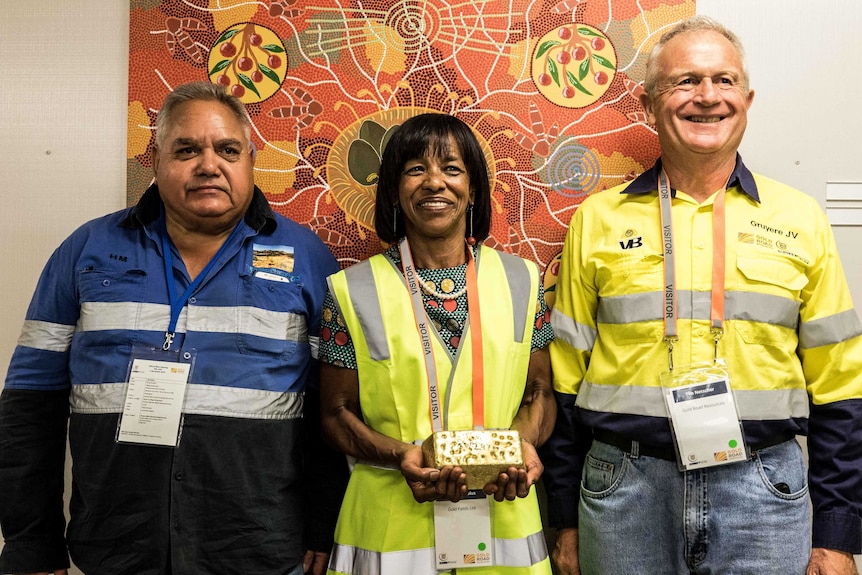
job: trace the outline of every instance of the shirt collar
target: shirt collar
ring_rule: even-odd
[[[161,200],[157,185],[153,183],[144,193],[138,202],[129,212],[121,223],[121,227],[132,228],[145,227],[159,218]],[[270,233],[276,229],[277,223],[271,207],[262,191],[255,185],[252,201],[244,217],[246,224],[258,233],[264,232]]]
[[[728,188],[732,187],[736,185],[747,195],[759,203],[760,201],[756,183],[752,174],[749,169],[745,166],[740,155],[737,152],[736,159],[736,164],[728,182]],[[630,194],[641,194],[650,193],[657,190],[658,177],[661,169],[661,158],[659,158],[653,166],[647,171],[643,173],[630,183],[621,193]],[[672,196],[675,196],[675,189],[671,189]]]

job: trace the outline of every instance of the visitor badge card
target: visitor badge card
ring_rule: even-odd
[[[665,388],[665,395],[675,439],[681,469],[688,470],[725,464],[745,460],[747,456],[742,431],[731,388],[727,379],[710,379],[705,381],[674,387]]]
[[[471,490],[460,502],[435,501],[435,544],[436,566],[437,570],[448,570],[468,567],[489,566],[493,565],[493,546],[490,527],[490,501],[482,490]]]
[[[138,358],[133,360],[117,441],[155,445],[176,446],[178,441],[180,420],[191,364],[185,363]]]

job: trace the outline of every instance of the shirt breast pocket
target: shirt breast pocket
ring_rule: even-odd
[[[739,289],[744,289],[748,286],[761,286],[757,291],[764,291],[777,295],[799,300],[801,290],[808,284],[808,278],[803,267],[791,258],[763,253],[756,254],[740,254],[737,258],[737,267],[740,273],[739,278]]]
[[[146,328],[141,323],[146,321],[143,302],[147,284],[147,275],[143,270],[133,269],[128,271],[100,270],[86,270],[78,273],[77,284],[80,312],[75,339],[73,345],[83,348],[105,347],[118,348],[131,347],[139,338],[140,330]]]
[[[664,279],[664,259],[659,253],[646,255],[624,256],[610,262],[599,274],[600,288],[600,299],[597,319],[603,336],[611,338],[616,346],[633,345],[652,345],[662,337],[662,325],[661,319],[664,309],[663,302],[656,294],[663,293]]]
[[[300,344],[305,345],[308,341],[307,315],[302,294],[302,284],[248,276],[243,283],[238,314],[238,332],[237,336],[239,351],[243,354],[287,359],[295,353]]]
[[[747,309],[757,310],[754,316],[739,318],[746,321],[735,321],[736,330],[745,343],[780,345],[785,343],[795,329],[801,293],[809,281],[802,264],[790,258],[766,253],[741,254],[737,257],[738,281],[737,289],[742,298],[751,298],[751,304],[742,306]],[[771,303],[767,300],[762,300],[764,296],[773,298]],[[762,315],[770,311],[773,317]],[[784,301],[784,306],[778,303]]]

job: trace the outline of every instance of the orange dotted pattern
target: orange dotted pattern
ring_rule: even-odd
[[[371,209],[383,134],[412,114],[429,110],[458,115],[476,131],[492,167],[494,217],[487,245],[530,259],[546,270],[545,287],[553,294],[553,260],[560,252],[568,222],[580,202],[590,194],[617,185],[651,166],[659,152],[657,140],[638,103],[645,60],[663,26],[695,14],[695,0],[614,0],[612,14],[605,0],[493,0],[452,4],[441,1],[381,0],[335,3],[312,0],[261,0],[255,4],[234,0],[130,0],[128,201],[133,204],[151,181],[150,153],[156,112],[166,94],[175,86],[193,79],[242,83],[253,125],[252,136],[258,151],[255,179],[275,210],[314,230],[345,267],[385,249],[374,232]],[[531,71],[543,37],[558,38],[560,28],[577,30],[579,25],[607,39],[605,49],[592,52],[616,57],[612,67],[593,60],[586,82],[601,70],[602,94],[581,107],[561,105],[546,96]],[[260,88],[279,80],[281,85],[269,95],[255,95],[239,74]],[[236,30],[236,50],[221,47],[229,30]],[[240,66],[241,49],[264,68]],[[229,59],[227,72],[211,69]],[[211,53],[223,49],[222,58]]]

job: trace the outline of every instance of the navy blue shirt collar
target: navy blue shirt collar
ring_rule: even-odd
[[[728,182],[728,188],[737,186],[747,195],[757,202],[760,202],[756,183],[752,174],[742,161],[741,156],[737,153],[736,160],[736,164]],[[650,170],[643,173],[630,183],[621,193],[630,194],[643,194],[657,191],[657,186],[658,178],[661,168],[661,158],[659,158]],[[675,189],[671,188],[672,196],[675,196]]]
[[[133,207],[120,225],[129,228],[143,227],[153,222],[159,217],[161,201],[157,185],[153,183],[144,193],[137,204]],[[267,199],[261,190],[255,185],[252,201],[244,217],[246,224],[257,232],[272,232],[277,226],[277,222]]]

